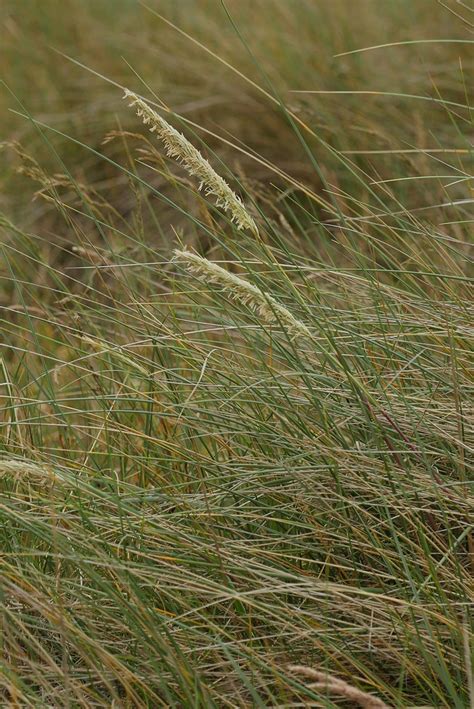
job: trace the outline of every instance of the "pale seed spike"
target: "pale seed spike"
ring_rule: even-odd
[[[174,256],[184,267],[188,271],[204,282],[221,286],[232,299],[246,305],[268,323],[272,325],[283,324],[292,335],[298,336],[311,337],[311,333],[305,324],[300,321],[285,307],[278,302],[269,294],[262,291],[255,285],[196,254],[186,250],[174,250]]]
[[[132,92],[125,90],[124,98],[131,99],[130,106],[134,107],[138,116],[142,119],[144,124],[150,126],[150,131],[155,132],[165,145],[167,155],[179,161],[191,175],[196,176],[199,180],[199,190],[203,190],[206,195],[212,195],[215,199],[216,205],[230,214],[231,220],[235,222],[238,229],[248,229],[257,235],[258,231],[256,223],[246,209],[240,197],[236,195],[224,179],[218,175],[206,159],[188,140],[185,136],[173,127],[144,101]]]
[[[17,481],[29,483],[34,482],[42,484],[55,482],[59,480],[55,472],[48,467],[39,465],[28,460],[10,459],[12,460],[4,459],[0,461],[0,479],[7,477],[11,477]]]

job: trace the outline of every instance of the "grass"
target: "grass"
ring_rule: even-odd
[[[429,0],[380,4],[364,0],[355,14],[346,1],[150,3],[150,9],[134,3],[45,1],[41,14],[32,2],[22,15],[8,0],[2,12],[6,39],[0,50],[5,70],[0,110],[5,168],[1,181],[1,396],[0,517],[1,701],[5,706],[126,707],[467,707],[472,705],[473,493],[473,345],[471,37],[467,4]],[[144,97],[178,148],[160,142],[121,99],[124,87]],[[406,41],[415,42],[347,54],[351,50]],[[50,45],[74,57],[83,67],[55,54]],[[193,157],[180,165],[179,149]]]

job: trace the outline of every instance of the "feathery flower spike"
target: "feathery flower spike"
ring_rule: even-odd
[[[185,136],[174,128],[144,101],[132,92],[125,90],[124,98],[131,99],[130,106],[135,108],[137,114],[142,120],[144,124],[150,126],[150,131],[155,132],[163,142],[168,156],[177,159],[191,175],[196,176],[199,180],[199,189],[204,191],[206,195],[212,195],[215,199],[216,205],[230,214],[231,220],[235,222],[238,229],[250,229],[254,234],[258,234],[256,223],[246,209],[241,199],[233,191],[224,179],[216,173],[210,164],[198,150],[189,142]]]
[[[300,675],[313,681],[308,688],[318,690],[339,696],[359,705],[363,709],[391,709],[388,705],[377,697],[359,689],[339,678],[327,673],[318,671],[308,666],[296,665],[289,665],[288,670],[294,674]]]
[[[32,481],[42,483],[58,481],[57,475],[50,469],[26,460],[13,459],[13,460],[4,459],[0,461],[0,478],[12,476],[17,481],[33,482]]]
[[[293,314],[270,295],[262,291],[258,287],[242,278],[231,273],[214,263],[196,254],[186,250],[175,250],[174,254],[176,259],[191,273],[204,282],[221,286],[232,299],[248,307],[268,323],[273,325],[282,323],[292,335],[310,337],[311,333],[304,323],[295,318]]]

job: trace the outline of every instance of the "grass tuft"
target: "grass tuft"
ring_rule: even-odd
[[[355,14],[345,0],[236,2],[158,3],[151,10],[125,0],[43,2],[25,12],[6,0],[0,53],[10,90],[0,93],[3,168],[0,193],[0,705],[18,707],[413,707],[464,709],[472,702],[474,511],[472,175],[472,65],[469,11],[464,3],[360,0]],[[135,113],[116,100],[118,91],[138,80],[170,110],[126,91]],[[46,44],[75,55],[73,64]],[[183,127],[178,132],[161,114]]]

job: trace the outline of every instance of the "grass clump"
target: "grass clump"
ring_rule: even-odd
[[[294,56],[274,50],[262,7],[256,23],[240,25],[231,6],[225,27],[243,40],[246,50],[198,47],[215,67],[214,75],[202,71],[198,115],[127,94],[164,143],[166,156],[125,109],[115,123],[111,103],[88,136],[41,116],[30,117],[29,151],[5,135],[9,174],[23,190],[14,196],[5,188],[0,223],[2,271],[0,523],[1,702],[8,706],[227,707],[263,706],[466,707],[472,702],[473,498],[473,305],[469,126],[471,101],[464,83],[454,80],[453,45],[464,46],[463,23],[453,25],[453,42],[426,42],[427,71],[440,79],[428,114],[414,109],[423,73],[416,64],[410,91],[388,84],[375,95],[373,111],[357,97],[352,113],[332,94],[317,107],[291,89],[314,89],[309,70],[302,70],[306,85],[295,82]],[[294,3],[294,18],[284,3],[274,5],[281,48],[282,26],[301,28],[301,52],[309,43],[309,22],[324,16],[325,81],[345,91],[351,77],[331,54],[353,48],[344,3]],[[370,76],[370,56],[386,57],[386,77],[407,81],[409,60],[390,61],[391,47],[354,55],[353,77]],[[207,2],[195,12],[196,36],[220,37]],[[214,128],[217,96],[241,96],[242,102]],[[414,26],[431,32],[432,3],[429,12],[412,9]],[[184,73],[168,100],[177,106],[190,89]],[[379,11],[392,29],[403,17],[388,7]],[[196,48],[198,40],[178,34],[173,56],[179,57],[181,38]],[[27,178],[40,185],[31,204]],[[385,34],[368,45],[391,43]],[[266,65],[255,46],[269,52]],[[266,134],[255,116],[259,105]]]

